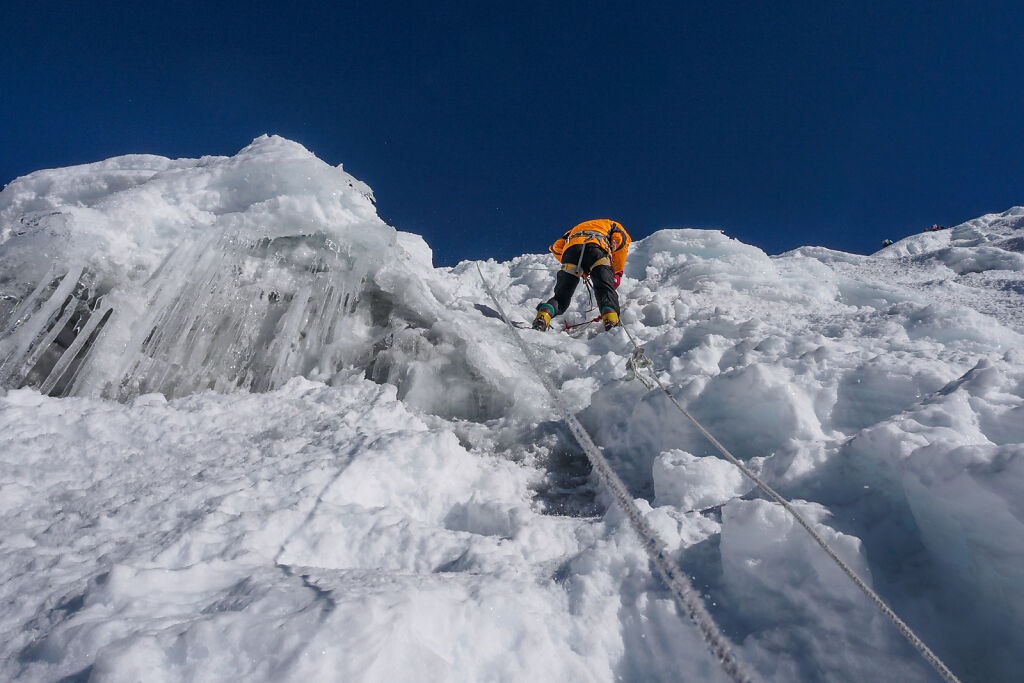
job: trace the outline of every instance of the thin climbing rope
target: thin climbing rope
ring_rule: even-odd
[[[784,498],[762,480],[724,447],[708,430],[680,404],[662,382],[649,359],[625,326],[622,326],[634,348],[632,359],[641,358],[647,362],[641,365],[648,370],[659,388],[667,395],[670,400],[716,448],[723,456],[792,515],[814,540],[851,580],[895,626],[906,639],[936,671],[944,679],[950,683],[959,683],[959,679],[896,614],[830,546],[812,527],[808,521]],[[637,373],[641,364],[634,361],[633,372]],[[645,386],[651,387],[644,381]]]
[[[706,644],[726,674],[736,683],[746,683],[751,680],[744,671],[732,650],[733,646],[721,632],[683,572],[665,551],[665,545],[649,525],[631,497],[622,481],[611,467],[589,435],[565,403],[521,337],[517,329],[505,313],[494,292],[477,264],[477,268],[484,286],[513,337],[537,376],[560,410],[570,430],[586,454],[593,468],[627,517],[634,531],[640,536],[643,546],[658,574],[669,589],[683,610],[697,626]]]

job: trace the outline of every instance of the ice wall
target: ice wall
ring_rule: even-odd
[[[264,135],[234,156],[178,160],[146,155],[123,156],[94,164],[34,173],[11,182],[0,195],[0,386],[31,386],[53,395],[99,395],[121,399],[156,390],[172,397],[208,388],[220,391],[273,389],[297,374],[327,381],[344,367],[371,367],[373,358],[400,329],[428,325],[439,305],[416,272],[430,269],[429,249],[417,237],[400,235],[377,217],[369,188],[342,170],[323,163],[297,143]]]

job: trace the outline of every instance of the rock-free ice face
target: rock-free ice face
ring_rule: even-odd
[[[192,680],[715,680],[721,675],[696,633],[655,578],[632,531],[588,475],[589,469],[483,294],[475,263],[434,270],[424,240],[384,225],[375,214],[369,188],[290,141],[264,136],[234,157],[173,160],[137,155],[21,177],[0,194],[0,567],[0,679]],[[634,243],[622,285],[623,321],[653,359],[663,382],[722,442],[795,503],[935,651],[965,680],[1009,680],[1024,636],[1020,491],[1024,489],[1024,333],[1020,207],[942,231],[915,235],[869,257],[809,246],[774,258],[713,230],[665,230]],[[930,670],[776,504],[761,499],[685,422],[664,396],[626,379],[624,335],[583,330],[576,334],[525,332],[545,368],[627,485],[751,670],[766,680],[931,680]],[[505,308],[524,321],[552,286],[556,265],[549,255],[528,254],[507,263],[479,263]],[[566,319],[593,318],[583,287]]]

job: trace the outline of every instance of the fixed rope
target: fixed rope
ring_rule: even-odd
[[[644,518],[621,480],[611,467],[582,425],[565,403],[521,337],[518,330],[505,313],[494,292],[477,263],[479,275],[487,292],[525,357],[561,412],[570,430],[586,454],[594,470],[629,520],[632,528],[640,537],[644,548],[657,572],[683,610],[697,626],[705,643],[730,679],[737,683],[746,683],[751,680],[732,651],[733,646],[721,632],[683,572],[667,553],[665,544],[657,535]]]
[[[633,354],[627,364],[633,374],[639,379],[639,369],[647,369],[657,385],[678,409],[723,456],[788,512],[850,579],[895,626],[908,642],[912,645],[943,679],[951,683],[959,683],[959,679],[884,601],[829,545],[812,527],[810,523],[784,498],[760,478],[741,461],[733,455],[688,411],[680,404],[662,382],[643,348],[639,346],[624,324],[622,327],[634,348]],[[642,383],[650,389],[651,385],[641,379]]]

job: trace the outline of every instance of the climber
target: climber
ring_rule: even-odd
[[[629,246],[631,239],[620,223],[606,219],[597,219],[583,222],[569,230],[548,249],[562,264],[562,269],[557,273],[553,297],[538,305],[533,328],[542,331],[547,330],[552,317],[562,314],[568,307],[581,276],[590,276],[605,330],[619,326],[619,303],[616,291],[623,273]]]
[[[890,246],[894,243],[891,239],[887,238],[882,241],[882,247],[884,248]]]

